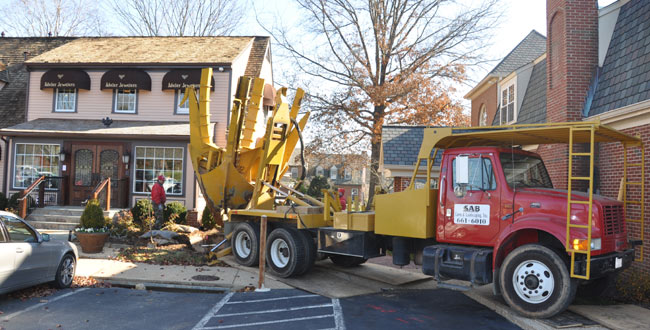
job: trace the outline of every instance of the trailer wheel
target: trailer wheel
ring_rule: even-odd
[[[257,266],[259,263],[259,239],[260,237],[259,228],[247,222],[240,222],[235,228],[231,240],[232,253],[239,264],[245,266]]]
[[[316,260],[317,256],[317,248],[313,238],[310,233],[306,230],[298,230],[299,235],[305,248],[306,257],[306,261],[304,267],[301,271],[296,273],[296,275],[301,275],[308,272],[313,266]]]
[[[547,318],[555,315],[563,311],[568,307],[575,297],[577,285],[575,280],[571,278],[566,264],[558,254],[547,247],[537,244],[528,244],[519,247],[514,250],[506,257],[500,270],[499,281],[504,299],[515,310],[526,317],[535,318]]]
[[[272,272],[281,277],[285,278],[296,275],[306,267],[307,257],[301,234],[297,230],[284,228],[277,228],[271,232],[267,240],[267,262]]]
[[[329,257],[334,264],[343,267],[353,267],[358,266],[366,262],[368,259],[360,257],[349,256],[345,255],[339,255],[333,254],[329,256]]]

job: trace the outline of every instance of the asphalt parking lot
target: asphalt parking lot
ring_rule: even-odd
[[[435,290],[414,290],[394,291],[342,299],[333,299],[293,289],[282,289],[265,292],[239,292],[219,294],[210,293],[144,291],[122,288],[93,288],[87,289],[62,290],[51,296],[43,298],[35,298],[24,301],[2,297],[0,301],[0,327],[7,330],[20,329],[202,329],[283,329],[289,330],[328,329],[381,329],[391,330],[397,328],[422,329],[460,329],[464,328],[481,329],[519,329],[514,324],[458,292],[441,289]]]

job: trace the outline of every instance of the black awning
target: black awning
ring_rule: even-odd
[[[136,69],[113,69],[105,72],[101,79],[100,89],[138,89],[151,91],[151,79],[148,73],[144,71]]]
[[[53,88],[70,88],[90,90],[91,84],[89,75],[84,70],[70,69],[53,69],[46,72],[42,75],[40,89]]]
[[[162,83],[162,90],[182,90],[187,87],[192,86],[198,88],[200,84],[201,73],[201,69],[175,69],[166,73],[163,78]],[[215,88],[214,77],[211,77],[211,91],[214,91]]]

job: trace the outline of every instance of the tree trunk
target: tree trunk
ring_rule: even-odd
[[[379,166],[382,135],[382,128],[384,116],[385,106],[381,105],[374,105],[373,124],[373,130],[371,138],[371,156],[370,161],[371,161],[368,204],[367,202],[366,210],[370,210],[374,201],[375,188],[379,182]]]

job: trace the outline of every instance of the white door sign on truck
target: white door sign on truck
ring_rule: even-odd
[[[490,223],[490,204],[455,204],[454,209],[454,224],[480,225],[488,226]]]

